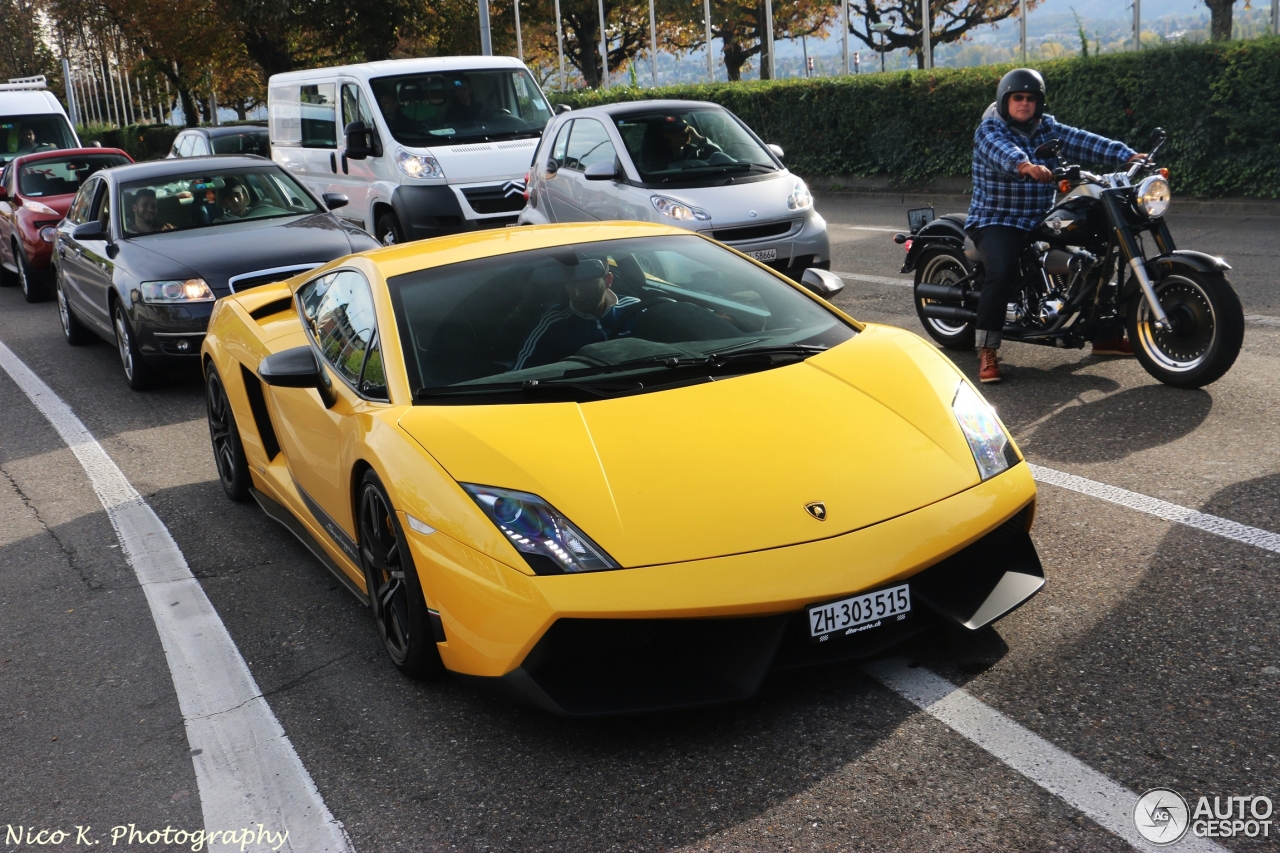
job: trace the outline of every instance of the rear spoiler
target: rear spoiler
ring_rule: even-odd
[[[0,91],[31,90],[39,90],[48,89],[45,75],[36,75],[31,77],[9,78],[8,84],[0,84]]]

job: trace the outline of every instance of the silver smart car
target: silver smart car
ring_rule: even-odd
[[[780,147],[765,144],[732,113],[713,103],[673,100],[654,100],[600,106],[559,114],[548,127],[532,163],[527,190],[528,201],[519,218],[520,224],[606,220],[639,220],[679,226],[704,233],[798,280],[807,268],[830,269],[830,253],[826,222],[817,212],[805,183],[785,168]]]

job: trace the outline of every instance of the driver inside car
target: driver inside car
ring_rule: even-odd
[[[478,118],[483,114],[484,108],[482,104],[474,98],[470,81],[465,77],[459,77],[452,80],[452,102],[446,112],[446,118],[450,121],[465,121]]]
[[[604,341],[614,336],[628,306],[640,304],[637,297],[618,297],[611,288],[614,276],[600,259],[584,259],[575,264],[565,267],[563,284],[566,298],[545,311],[524,341],[512,369],[517,370],[557,362],[574,354],[585,345]]]
[[[717,145],[699,133],[685,119],[670,114],[662,120],[648,124],[642,144],[646,168],[650,171],[662,171],[672,168],[675,163],[690,160],[705,160],[721,150]]]

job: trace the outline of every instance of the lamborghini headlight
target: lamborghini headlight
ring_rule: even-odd
[[[149,281],[143,282],[139,285],[143,303],[164,304],[202,302],[213,302],[216,298],[206,282],[199,278],[184,280]]]
[[[968,383],[960,382],[952,403],[953,411],[966,438],[983,481],[1006,470],[1019,460],[1009,438],[992,407],[976,393]]]
[[[1163,176],[1153,175],[1141,181],[1137,189],[1139,205],[1149,217],[1156,218],[1163,216],[1169,207],[1171,196],[1171,189],[1169,183]]]
[[[536,495],[486,486],[462,483],[464,488],[538,575],[587,572],[621,568],[604,551],[564,516]]]

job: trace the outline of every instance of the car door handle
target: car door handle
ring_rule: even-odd
[[[333,173],[337,174],[337,165],[336,154],[331,152],[330,159],[331,169]]]
[[[341,156],[341,162],[343,174],[349,174],[348,164],[348,160],[347,156],[344,152]]]

